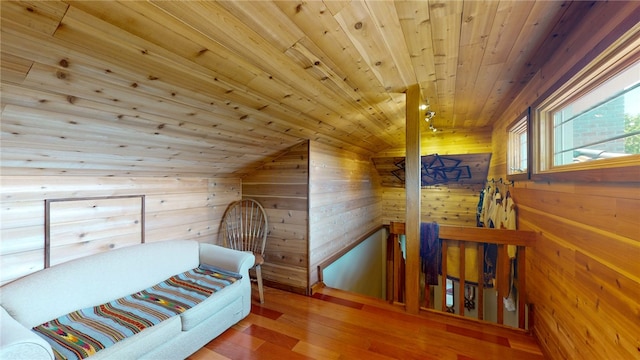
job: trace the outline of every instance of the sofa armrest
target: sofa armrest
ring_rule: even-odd
[[[200,263],[207,264],[242,274],[247,273],[250,268],[254,265],[255,259],[254,255],[249,252],[244,252],[231,249],[216,245],[204,243],[200,243]]]
[[[34,360],[41,359],[54,360],[54,355],[51,347],[46,341],[18,322],[12,317],[9,314],[4,308],[0,307],[0,359],[17,359]]]

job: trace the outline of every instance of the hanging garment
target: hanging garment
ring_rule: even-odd
[[[509,263],[510,269],[509,276],[509,292],[507,296],[503,298],[503,304],[506,310],[512,312],[516,310],[515,300],[513,294],[516,262],[517,250],[517,246],[513,245],[507,245],[507,254],[510,260]],[[503,203],[503,207],[501,211],[500,222],[500,228],[514,230],[516,229],[516,207],[512,197],[510,196],[510,192],[507,191]]]
[[[479,280],[478,263],[478,243],[466,242],[465,245],[465,283],[473,285],[477,285]],[[460,249],[458,241],[449,241],[447,248],[447,278],[456,281],[460,279]]]
[[[425,275],[425,285],[438,285],[439,275],[441,264],[441,250],[439,238],[439,225],[435,222],[430,223],[421,223],[420,238],[420,252],[422,271]]]
[[[485,193],[486,189],[483,189],[479,194],[479,199],[476,210],[476,215],[477,227],[482,227],[484,223],[484,216],[483,212]]]
[[[483,207],[481,217],[482,226],[485,227],[489,227],[488,221],[489,221],[488,217],[490,205],[491,205],[494,195],[495,188],[491,186],[489,186],[485,191],[485,193],[483,199]]]
[[[502,194],[498,191],[495,192],[493,203],[494,201],[493,207],[493,211],[491,215],[491,218],[493,225],[492,227],[497,228],[501,227],[500,226],[500,222],[503,216],[503,201]]]
[[[484,283],[485,287],[495,287],[496,271],[498,248],[496,244],[485,244],[484,249]]]
[[[500,228],[515,230],[516,228],[516,206],[512,198],[508,192],[507,193],[504,202]]]
[[[478,243],[467,242],[465,245],[465,283],[472,285],[477,285],[481,278],[484,282],[484,287],[491,288],[495,286],[497,255],[497,244],[484,244],[484,254],[483,273],[479,275],[478,266]],[[450,241],[447,250],[447,279],[458,281],[460,278],[460,249],[457,242]]]
[[[486,217],[485,227],[493,228],[497,228],[499,225],[498,214],[497,210],[498,206],[501,206],[502,200],[501,194],[497,188],[496,188],[489,205]]]
[[[514,312],[517,308],[513,294],[514,284],[514,274],[515,268],[514,264],[515,258],[512,258],[510,262],[510,275],[509,292],[507,296],[503,298],[503,304],[506,310],[512,312]]]
[[[512,197],[510,195],[508,191],[502,209],[500,212],[500,224],[499,228],[504,229],[516,230],[516,207]],[[514,245],[508,245],[507,249],[508,255],[510,259],[514,259],[516,257],[517,247]]]

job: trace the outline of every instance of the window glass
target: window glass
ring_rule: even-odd
[[[507,152],[507,171],[508,179],[512,180],[517,179],[524,179],[528,178],[529,160],[529,142],[528,138],[529,112],[527,111],[507,128],[508,137]]]
[[[553,152],[553,166],[557,166],[625,156],[635,154],[640,154],[640,61],[625,69],[601,84],[579,97],[563,103],[557,108],[550,111],[553,124],[552,136]]]

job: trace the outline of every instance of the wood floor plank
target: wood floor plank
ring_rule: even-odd
[[[225,332],[208,344],[207,348],[214,349],[217,344],[230,343],[252,351],[254,351],[266,341],[264,340],[245,333],[244,331],[239,331],[232,328]]]
[[[377,299],[328,288],[322,288],[312,296],[300,295],[266,287],[265,292],[265,304],[260,304],[254,295],[251,313],[247,317],[190,357],[189,360],[216,360],[221,358],[238,359],[441,359],[513,359],[540,360],[544,359],[535,338],[521,330],[498,326],[474,320],[462,319],[430,312],[422,312],[417,315],[407,314],[397,306]]]
[[[251,358],[253,359],[270,360],[281,360],[285,359],[292,360],[304,360],[313,359],[312,357],[308,357],[304,355],[295,352],[290,349],[268,342],[259,347],[256,351]]]
[[[459,326],[447,325],[447,331],[457,334],[470,337],[484,341],[490,342],[496,344],[509,347],[510,345],[509,341],[506,337],[498,336],[460,327]]]
[[[383,360],[388,360],[391,358],[367,350],[371,343],[365,338],[360,336],[356,337],[346,334],[341,333],[335,329],[319,323],[315,322],[313,318],[304,317],[300,317],[289,314],[284,315],[276,321],[266,318],[250,314],[248,319],[256,324],[294,336],[317,347],[334,351],[340,353],[341,359],[360,359]],[[320,355],[316,359],[323,359]]]
[[[305,341],[299,341],[292,350],[298,353],[314,358],[318,358],[325,359],[329,360],[336,359],[336,360],[341,358],[340,352],[330,350],[323,347],[317,346],[309,343]]]
[[[255,314],[269,318],[273,320],[277,320],[279,317],[283,315],[283,313],[269,309],[265,307],[259,306],[255,306],[255,305],[251,307],[251,312]]]
[[[229,360],[230,358],[216,352],[205,347],[204,347],[192,355],[187,359],[191,360]]]
[[[400,345],[385,343],[377,341],[373,341],[370,349],[371,351],[388,356],[395,359],[418,360],[436,360],[456,359],[457,354],[453,351],[433,346],[429,349],[407,348]]]
[[[250,358],[254,352],[254,351],[231,342],[218,342],[214,341],[209,343],[203,348],[198,351],[189,357],[188,360],[192,360],[201,356],[206,356],[211,350],[214,354],[218,354],[227,358],[232,359],[243,359]],[[205,360],[209,360],[211,358],[204,357]],[[203,355],[203,351],[207,351],[207,353]]]
[[[380,299],[354,293],[350,293],[342,290],[330,288],[323,288],[321,293],[365,304],[363,311],[385,314],[389,317],[404,317],[411,318],[400,305],[386,306],[380,306]],[[429,315],[425,315],[425,319],[431,322],[430,326],[445,330],[447,325],[454,325],[487,333],[497,335],[504,333],[504,327],[500,326],[486,327],[485,323],[472,318],[463,319],[458,316],[446,313],[429,311]],[[509,332],[509,339],[512,343],[514,339],[521,342],[526,343],[532,340],[531,336],[525,332],[515,329],[515,332]],[[534,343],[534,347],[537,348],[537,344]],[[393,313],[401,313],[399,315]]]
[[[290,350],[298,343],[299,339],[293,337],[280,332],[268,329],[254,324],[245,330],[244,333],[253,337],[261,339],[267,342]]]
[[[359,310],[363,308],[364,304],[337,297],[320,293],[315,293],[312,297],[322,300],[345,306],[347,306]]]

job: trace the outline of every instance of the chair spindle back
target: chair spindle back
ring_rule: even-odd
[[[223,222],[223,229],[224,246],[241,251],[249,251],[263,255],[267,236],[267,218],[264,208],[256,201],[252,199],[244,199],[232,203],[227,210]]]

